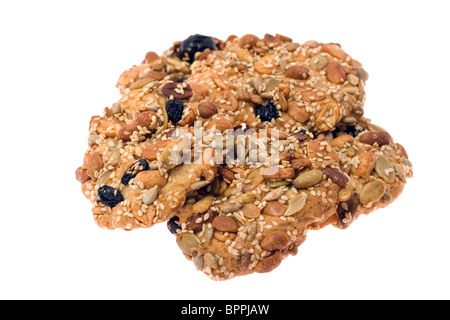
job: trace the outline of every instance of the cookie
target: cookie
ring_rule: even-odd
[[[252,34],[241,37],[230,36],[226,41],[199,35],[177,42],[160,56],[152,52],[147,53],[143,62],[124,72],[116,85],[123,96],[100,116],[93,116],[90,122],[88,144],[83,163],[76,171],[76,177],[82,184],[82,192],[92,202],[94,219],[99,226],[108,229],[126,229],[146,228],[165,221],[184,255],[213,280],[222,280],[256,272],[268,272],[277,267],[286,256],[296,254],[308,231],[330,225],[345,229],[361,214],[367,214],[390,203],[400,195],[407,178],[412,177],[412,167],[405,150],[383,129],[364,117],[365,83],[368,78],[367,72],[337,44],[326,44],[313,41],[299,44],[284,36],[266,34],[262,40]]]

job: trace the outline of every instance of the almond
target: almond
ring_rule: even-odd
[[[285,73],[287,77],[298,80],[305,80],[309,78],[310,74],[310,70],[306,67],[299,65],[293,65],[288,68]]]
[[[337,84],[343,83],[346,79],[346,74],[343,68],[340,63],[333,61],[328,64],[326,68],[327,77],[330,82]]]
[[[391,140],[391,138],[390,134],[384,131],[373,131],[371,132],[367,132],[363,134],[359,137],[360,142],[373,145],[375,143],[376,143],[380,146],[386,145],[390,144]]]
[[[86,162],[87,168],[86,173],[90,178],[95,179],[95,172],[99,172],[103,167],[103,162],[102,158],[100,154],[96,152],[93,152],[87,159],[87,164]]]
[[[345,134],[342,135],[337,137],[330,141],[330,145],[333,147],[340,149],[342,149],[345,144],[348,143],[352,143],[354,139],[351,135]]]
[[[345,174],[340,171],[336,169],[330,168],[321,168],[318,170],[321,170],[326,176],[328,178],[332,180],[332,182],[340,186],[344,186],[348,183],[349,179],[348,178]]]
[[[331,56],[343,61],[346,61],[347,57],[349,57],[348,54],[337,44],[329,43],[327,44],[321,44],[322,48],[322,51],[327,53],[331,55]]]
[[[167,140],[161,141],[153,144],[145,148],[143,152],[143,155],[146,159],[151,160],[156,160],[157,158],[157,154],[161,152],[164,148],[172,142],[173,141],[169,139]]]
[[[125,141],[129,141],[131,140],[131,136],[134,132],[139,130],[138,126],[143,128],[146,127],[152,127],[153,121],[156,120],[156,113],[152,111],[146,111],[139,114],[139,115],[135,120],[121,128],[117,135],[118,139]]]
[[[275,179],[291,179],[295,177],[295,169],[293,168],[284,168],[274,167],[270,167],[262,170],[262,175],[264,178]]]
[[[137,174],[134,180],[138,183],[142,183],[144,187],[144,188],[149,189],[153,188],[155,186],[159,186],[157,187],[161,188],[167,184],[167,179],[163,176],[161,174],[158,170],[146,170],[148,171],[143,171]]]
[[[303,123],[309,120],[310,116],[309,112],[307,112],[305,107],[303,106],[299,106],[297,102],[290,100],[292,101],[288,101],[288,113],[295,121]]]
[[[209,130],[211,130],[214,126],[215,128],[215,129],[220,131],[223,132],[228,129],[233,129],[233,125],[231,121],[226,118],[225,116],[219,115],[217,117],[210,122],[206,129]]]
[[[305,167],[307,167],[311,166],[311,162],[309,159],[305,158],[297,158],[299,159],[295,159],[291,160],[291,168],[297,169]]]

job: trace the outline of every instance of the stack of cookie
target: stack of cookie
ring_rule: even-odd
[[[266,34],[262,39],[254,35],[231,36],[225,41],[197,34],[175,44],[161,55],[149,51],[140,65],[135,65],[120,76],[117,86],[123,97],[104,111],[104,115],[91,118],[87,149],[82,166],[76,170],[76,178],[82,185],[82,192],[92,203],[94,220],[102,228],[131,230],[165,222],[184,255],[213,280],[223,280],[256,272],[269,272],[278,266],[284,258],[297,253],[297,249],[305,240],[308,230],[322,228],[329,225],[345,229],[361,214],[367,214],[394,201],[402,191],[407,178],[412,177],[412,166],[405,149],[382,128],[364,117],[365,87],[368,75],[360,63],[347,54],[338,44],[310,41],[300,44],[285,36]]]

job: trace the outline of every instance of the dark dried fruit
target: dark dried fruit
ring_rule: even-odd
[[[350,198],[346,201],[339,204],[337,208],[337,212],[336,213],[339,219],[339,228],[343,229],[347,228],[356,217],[355,216],[359,203],[358,196],[356,193],[353,193]]]
[[[310,137],[307,132],[306,130],[302,129],[301,130],[293,135],[301,142],[305,141],[309,139],[310,139]]]
[[[166,110],[169,120],[173,122],[171,123],[176,123],[182,119],[183,111],[183,103],[180,99],[176,99],[174,100],[168,100],[166,104]]]
[[[279,115],[278,110],[275,105],[271,102],[266,103],[268,104],[262,105],[257,105],[255,108],[255,114],[260,117],[261,121],[269,121],[269,122],[273,119],[277,119]]]
[[[355,138],[357,136],[362,132],[365,130],[362,128],[361,127],[357,128],[354,126],[346,126],[343,131],[345,133],[350,135]]]
[[[186,57],[191,64],[195,59],[195,53],[202,52],[207,49],[213,50],[217,49],[214,40],[210,37],[198,34],[196,34],[189,37],[182,42],[181,43],[179,49],[179,58],[185,61]]]
[[[104,185],[105,186],[101,186],[98,190],[98,195],[101,202],[105,205],[110,207],[114,207],[118,204],[124,200],[124,199],[120,191],[110,186]]]
[[[121,181],[124,185],[128,185],[131,179],[135,178],[137,174],[143,171],[149,170],[149,166],[148,162],[144,159],[140,159],[132,164],[129,169],[125,172],[121,180]]]
[[[181,227],[179,223],[179,217],[177,216],[173,216],[168,220],[167,225],[168,228],[171,233],[174,234],[176,233],[178,229],[181,229]]]
[[[168,97],[170,98],[171,96],[175,99],[187,99],[191,97],[192,97],[193,93],[191,87],[186,83],[173,82],[169,82],[164,85],[161,89],[162,93]]]

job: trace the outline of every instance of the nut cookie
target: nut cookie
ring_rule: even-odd
[[[166,221],[183,254],[213,280],[223,280],[255,272],[268,272],[277,267],[286,256],[296,254],[298,246],[305,240],[307,231],[331,225],[345,230],[360,214],[367,214],[394,201],[402,191],[407,178],[412,177],[412,167],[405,150],[382,128],[373,124],[363,115],[364,91],[367,72],[336,44],[325,44],[314,41],[299,44],[282,35],[230,37],[224,41],[198,34],[175,44],[161,55],[149,51],[142,63],[126,71],[121,75],[117,85],[122,95],[121,99],[105,110],[103,115],[91,117],[89,128],[88,147],[82,164],[76,171],[76,178],[81,183],[83,194],[91,201],[94,220],[102,228],[131,230]]]
[[[278,266],[285,257],[297,254],[297,249],[305,240],[308,230],[316,230],[329,225],[345,229],[361,214],[366,214],[386,206],[399,196],[407,179],[412,176],[412,166],[404,149],[400,144],[394,142],[388,133],[365,121],[357,126],[359,131],[356,136],[341,131],[335,136],[322,134],[299,140],[295,134],[286,138],[287,147],[279,156],[283,159],[275,168],[269,163],[260,163],[248,166],[237,166],[229,165],[218,170],[218,181],[207,187],[204,195],[169,220],[168,229],[176,235],[178,245],[185,256],[194,262],[195,266],[214,280],[223,280],[255,272],[269,272]],[[223,180],[227,185],[222,188]]]
[[[220,113],[255,127],[274,127],[291,130],[303,126],[312,131],[325,132],[335,129],[338,123],[356,124],[363,115],[363,107],[365,99],[365,83],[368,78],[368,74],[359,63],[344,51],[339,44],[308,41],[302,44],[296,43],[284,36],[267,34],[261,39],[253,35],[245,35],[240,38],[231,35],[225,42],[211,37],[207,44],[199,45],[206,50],[187,54],[185,48],[192,42],[190,38],[200,37],[199,42],[203,41],[200,35],[192,36],[182,42],[177,42],[160,57],[153,53],[148,53],[143,63],[124,72],[117,83],[118,88],[123,92],[128,88],[133,88],[149,81],[162,79],[151,75],[152,71],[166,75],[163,80],[179,81],[186,80],[193,90],[195,101],[215,104]],[[192,112],[199,112],[193,107]]]

